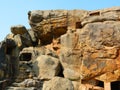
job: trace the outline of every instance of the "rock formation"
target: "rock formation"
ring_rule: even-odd
[[[5,40],[0,42],[0,89],[3,90],[62,90],[120,90],[120,7],[113,7],[115,8],[110,8],[99,10],[92,11],[78,10],[52,10],[40,11],[42,10],[29,11],[28,14],[29,23],[31,27],[30,29],[26,29],[26,27],[22,25],[11,26],[11,31],[12,33],[6,36]]]

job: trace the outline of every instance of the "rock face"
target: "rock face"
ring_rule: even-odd
[[[27,30],[24,26],[20,25],[16,26],[12,26],[11,28],[11,32],[15,35],[18,34],[22,34],[21,35],[27,32]]]
[[[59,77],[55,77],[49,81],[45,82],[43,86],[43,90],[74,90],[73,85],[71,81],[67,79]]]
[[[61,52],[60,59],[64,68],[65,68],[65,76],[67,75],[68,77],[66,78],[71,78],[75,73],[74,77],[79,78],[77,77],[81,77],[83,79],[88,79],[104,73],[106,72],[110,72],[115,70],[118,69],[119,65],[119,34],[119,22],[113,22],[107,21],[109,22],[105,22],[101,23],[101,22],[87,24],[85,27],[80,30],[78,29],[76,32],[72,33],[68,33],[62,36],[61,39],[61,43],[63,47],[62,46]],[[74,71],[81,73],[81,75],[74,72]],[[69,73],[72,72],[74,73],[72,74]],[[71,68],[71,72],[70,69],[70,67]],[[117,35],[118,37],[116,37]]]
[[[47,80],[51,79],[55,76],[59,75],[60,69],[60,64],[58,59],[50,56],[44,55],[40,55],[42,56],[39,56],[33,64],[33,67],[39,79],[40,77],[41,81],[42,79],[46,79]]]
[[[79,10],[74,10],[70,11],[64,10],[49,10],[43,11],[37,10],[35,11],[30,11],[28,14],[29,21],[31,26],[34,31],[38,33],[38,38],[40,38],[42,44],[47,44],[51,42],[53,38],[60,37],[61,35],[66,33],[68,27],[72,27],[76,28],[75,23],[76,25],[76,21],[79,24],[81,18],[82,19],[87,13],[87,11]],[[77,26],[80,27],[79,25]],[[45,37],[47,38],[44,38]]]
[[[4,41],[0,42],[0,89],[5,90],[35,90],[33,89],[40,90],[77,90],[110,90],[110,86],[112,90],[119,90],[120,78],[120,7],[113,7],[115,8],[110,8],[99,10],[92,11],[78,10],[52,10],[40,11],[42,10],[29,11],[28,14],[29,23],[31,27],[30,29],[27,29],[22,25],[11,26],[11,30],[12,34],[7,35]]]

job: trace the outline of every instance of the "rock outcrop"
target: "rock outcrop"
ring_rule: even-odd
[[[57,77],[52,78],[50,81],[45,82],[43,86],[43,90],[74,90],[73,85],[71,81],[65,78]]]
[[[29,23],[31,27],[30,29],[26,29],[26,27],[22,25],[11,26],[11,31],[12,33],[6,36],[5,40],[0,42],[0,89],[3,90],[62,90],[119,90],[120,80],[120,7],[113,7],[115,8],[110,8],[99,10],[92,11],[78,10],[52,10],[40,11],[42,10],[29,11],[28,14]]]
[[[60,69],[60,64],[58,59],[50,56],[45,55],[41,55],[35,60],[37,61],[33,62],[33,67],[35,71],[38,78],[42,80],[46,80],[44,79],[48,80],[51,79],[56,76],[59,75]]]

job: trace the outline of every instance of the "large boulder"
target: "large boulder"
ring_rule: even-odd
[[[33,69],[38,77],[39,79],[48,80],[54,77],[55,76],[59,75],[60,69],[60,64],[58,59],[47,55],[41,55],[38,57],[37,58],[33,63]]]
[[[16,58],[12,58],[14,57],[7,54],[7,46],[8,46],[6,42],[5,41],[1,41],[3,42],[0,42],[0,86],[1,84],[2,83],[7,82],[12,78],[14,77],[16,73],[12,70],[16,68],[14,68],[15,63],[13,62],[12,61]],[[14,65],[13,66],[13,64],[14,64]]]
[[[82,52],[80,48],[79,50],[79,46],[78,49],[76,46],[78,42],[79,38],[77,33],[67,32],[69,33],[65,33],[67,34],[61,36],[61,49],[59,57],[60,57],[60,61],[62,65],[64,70],[63,73],[66,79],[67,78],[71,80],[79,80],[80,78],[80,74],[81,60],[81,56]]]
[[[74,90],[74,89],[73,85],[71,81],[65,78],[59,77],[55,77],[53,78],[49,81],[45,82],[43,85],[43,90]]]
[[[29,24],[31,25],[33,31],[37,32],[38,36],[38,37],[41,41],[42,44],[46,44],[51,43],[52,39],[55,37],[59,37],[64,34],[66,33],[68,27],[74,28],[76,27],[76,23],[78,27],[81,27],[79,26],[78,25],[80,25],[80,21],[78,20],[80,20],[85,16],[87,15],[87,11],[81,10],[69,10],[71,11],[63,10],[48,10],[44,11],[38,10],[34,10],[36,11],[29,11],[28,16],[29,20]]]
[[[120,23],[118,22],[113,22],[115,21],[109,22],[111,21],[107,21],[105,22],[91,23],[86,25],[80,32],[79,36],[80,48],[83,48],[82,58],[81,75],[82,79],[87,79],[91,77],[96,77],[94,76],[100,75],[107,72],[112,72],[117,69],[119,69],[119,67],[118,67],[120,63],[119,62],[119,55],[120,41],[119,43],[120,38],[119,33],[120,35],[120,29],[119,27]],[[110,78],[109,81],[111,81]]]
[[[22,42],[21,37],[18,33],[18,35],[15,35],[14,38],[15,44],[18,46],[16,47],[20,47],[18,48],[22,47],[23,43]]]
[[[33,30],[29,30],[28,33],[32,42],[33,46],[36,46],[38,44],[38,40],[37,35]]]
[[[17,34],[18,35],[14,35],[14,37],[13,37],[16,44],[18,48],[22,48],[21,49],[25,47],[32,46],[33,46],[33,41],[31,39],[31,35],[30,37],[29,33],[24,33],[23,35]],[[34,45],[36,45],[35,43]],[[37,41],[36,40],[36,42],[37,42]]]
[[[63,66],[64,70],[64,76],[67,78],[72,79],[70,80],[80,78],[84,80],[87,80],[94,77],[102,75],[104,73],[108,72],[112,72],[117,69],[119,69],[119,55],[120,41],[119,43],[120,38],[119,33],[120,35],[120,27],[119,29],[120,23],[118,22],[110,21],[106,21],[104,22],[99,22],[86,24],[83,29],[79,29],[75,32],[69,34],[69,33],[62,36],[61,37],[61,43],[63,47],[62,46],[61,51],[60,60]],[[119,80],[118,75],[116,78],[108,80],[109,81]],[[104,81],[105,79],[99,78],[99,80],[100,80]],[[71,75],[69,75],[69,73],[74,73]],[[106,79],[107,80],[107,77]]]
[[[21,25],[17,25],[15,26],[11,26],[11,32],[15,35],[20,34],[21,35],[27,32],[27,28],[26,30],[25,26]]]
[[[13,37],[13,34],[8,34],[5,39],[6,45],[7,48],[12,49],[16,47],[16,43]]]

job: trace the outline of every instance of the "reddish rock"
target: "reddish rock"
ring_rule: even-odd
[[[88,79],[102,74],[106,72],[111,72],[117,69],[119,65],[119,63],[117,63],[119,54],[119,42],[118,42],[120,38],[119,38],[120,31],[119,27],[120,23],[118,22],[101,22],[97,23],[92,23],[88,24],[83,28],[79,30],[77,30],[77,32],[72,33],[68,33],[62,36],[61,37],[61,45],[63,46],[61,50],[61,54],[60,59],[62,64],[65,69],[69,67],[70,69],[72,66],[72,69],[79,73],[80,73],[81,79]],[[116,37],[117,35],[118,37]]]

